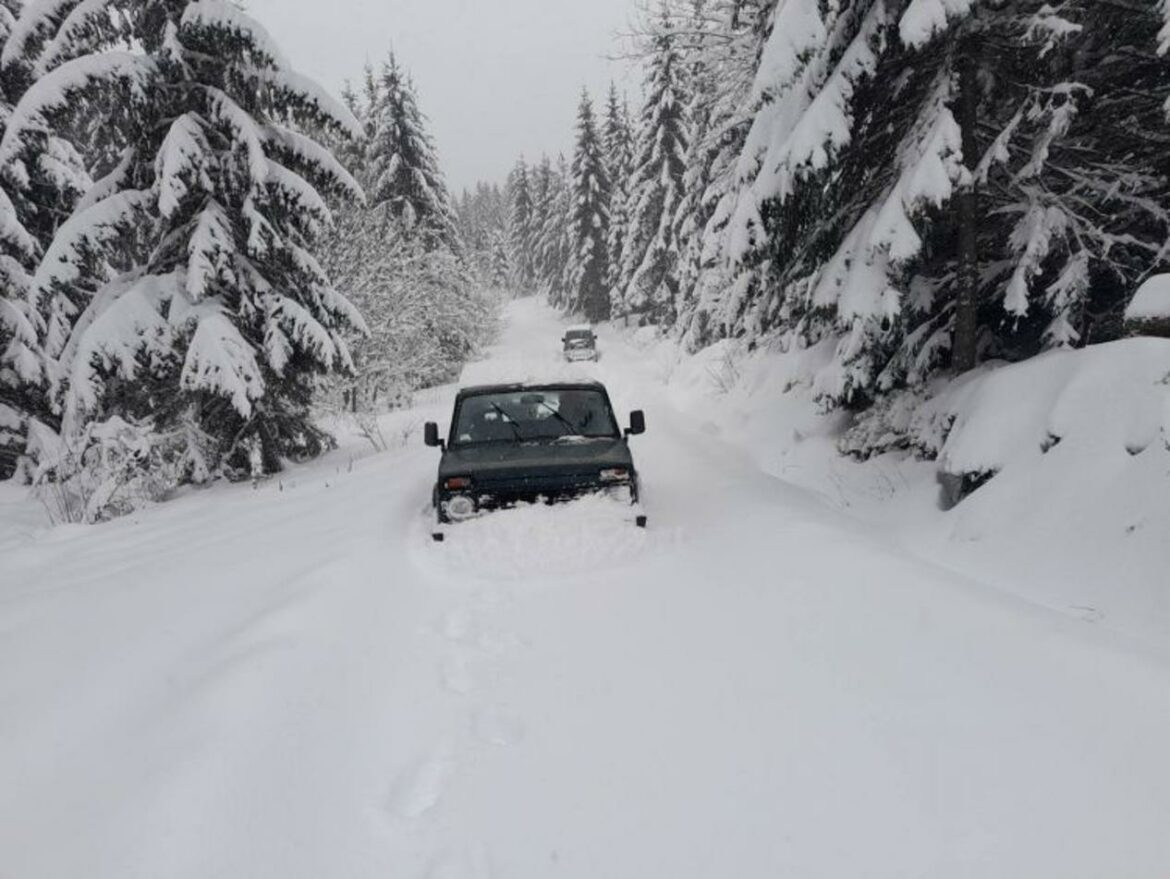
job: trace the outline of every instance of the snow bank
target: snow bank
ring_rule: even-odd
[[[778,343],[752,351],[736,341],[723,341],[693,355],[684,355],[674,341],[625,334],[665,386],[671,403],[697,420],[706,432],[738,444],[763,471],[818,493],[826,504],[868,521],[894,541],[939,564],[1051,608],[1154,641],[1170,636],[1170,593],[1164,573],[1170,566],[1170,421],[1170,339],[1137,338],[1071,351],[1054,351],[1021,364],[992,367],[928,389],[895,397],[856,420],[845,412],[825,412],[816,402],[817,384],[832,356],[832,341],[807,349]],[[968,496],[951,511],[940,510],[939,471],[967,477]]]
[[[955,474],[1034,469],[1049,452],[1062,445],[1061,463],[1069,480],[1082,479],[1099,469],[1152,449],[1152,455],[1165,450],[1170,437],[1170,340],[1138,338],[1072,351],[1052,351],[1026,362],[994,370],[972,380],[961,381],[926,405],[917,419],[918,430],[941,419],[952,424],[939,455],[942,468]]]
[[[1160,274],[1150,278],[1139,287],[1125,313],[1126,320],[1135,322],[1148,321],[1161,321],[1170,320],[1170,274]]]
[[[1074,351],[1053,352],[1024,363],[998,369],[946,391],[925,409],[922,418],[955,419],[939,458],[946,472],[996,474],[949,512],[926,526],[914,541],[932,557],[1050,606],[1161,642],[1170,632],[1170,546],[1165,539],[1170,527],[1170,339],[1136,338]]]
[[[646,530],[633,527],[634,510],[628,503],[600,496],[588,498],[566,505],[522,505],[463,523],[449,530],[444,544],[428,544],[424,531],[433,530],[429,514],[420,525],[418,543],[424,547],[427,569],[454,580],[530,581],[547,586],[565,578],[585,576],[615,576],[615,572],[635,565],[656,545],[659,552],[671,545],[670,535],[656,534],[657,540],[650,541]]]

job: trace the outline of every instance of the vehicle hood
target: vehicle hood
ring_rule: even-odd
[[[511,480],[528,476],[564,474],[569,475],[591,473],[610,467],[632,467],[632,460],[628,446],[624,439],[601,438],[576,441],[549,441],[514,443],[497,443],[450,449],[443,455],[439,470],[440,481],[450,476],[467,475],[477,479],[480,484],[497,480]]]

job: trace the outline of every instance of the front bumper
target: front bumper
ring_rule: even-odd
[[[636,476],[622,482],[599,482],[594,475],[587,478],[549,480],[536,478],[503,482],[466,491],[452,491],[436,488],[434,503],[440,522],[463,521],[491,511],[511,508],[519,505],[541,503],[549,504],[560,503],[591,495],[605,495],[630,504],[638,503],[638,486]]]

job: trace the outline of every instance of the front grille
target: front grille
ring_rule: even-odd
[[[486,503],[502,504],[533,501],[541,497],[552,500],[573,497],[581,494],[599,490],[604,487],[595,473],[549,476],[530,476],[493,480],[489,482],[480,481],[475,489],[476,496]]]

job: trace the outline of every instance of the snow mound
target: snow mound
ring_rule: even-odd
[[[635,511],[628,504],[601,496],[583,498],[568,504],[518,506],[445,528],[445,542],[432,545],[428,564],[448,576],[459,579],[508,580],[530,580],[542,586],[593,576],[625,567],[647,552],[651,542],[649,531],[634,526]]]
[[[1004,367],[955,385],[927,406],[954,420],[939,460],[946,473],[991,477],[940,518],[930,553],[949,566],[957,564],[981,580],[998,583],[1043,605],[1162,644],[1170,624],[1165,572],[1170,562],[1170,492],[1166,491],[1170,459],[1170,339],[1135,338],[1072,351],[1051,352],[1024,363]]]
[[[1170,274],[1160,274],[1151,277],[1139,287],[1126,311],[1125,315],[1126,321],[1170,320]]]
[[[1069,480],[1077,480],[1112,463],[1121,464],[1162,440],[1160,451],[1165,453],[1170,431],[1170,340],[1136,338],[1073,351],[1053,351],[1021,364],[1004,367],[959,383],[927,405],[918,416],[920,433],[930,434],[929,425],[940,420],[953,422],[939,455],[943,469],[951,473],[991,473],[1009,469],[1026,470],[1038,465],[1042,457],[1059,446]]]

